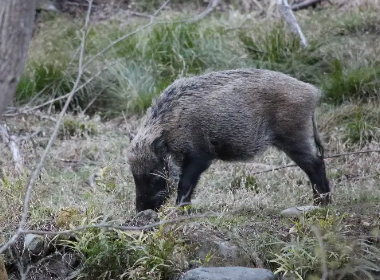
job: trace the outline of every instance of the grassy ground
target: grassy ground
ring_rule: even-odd
[[[129,130],[134,131],[138,125],[139,117],[150,104],[151,100],[176,78],[215,70],[242,67],[256,67],[278,70],[322,87],[326,95],[318,111],[318,123],[328,155],[351,151],[380,150],[379,63],[380,46],[377,41],[380,31],[379,9],[363,5],[362,10],[326,8],[318,11],[303,11],[296,14],[311,46],[305,50],[275,19],[253,18],[250,14],[228,13],[214,14],[202,21],[190,24],[174,23],[153,25],[121,42],[87,66],[83,82],[99,74],[78,92],[45,164],[32,196],[28,226],[32,229],[61,229],[80,224],[92,224],[104,215],[122,222],[134,216],[134,183],[125,162]],[[278,212],[290,206],[311,204],[311,188],[305,174],[297,167],[262,173],[254,172],[291,163],[283,153],[271,149],[248,165],[217,162],[201,177],[193,203],[195,213],[214,211],[226,213],[238,209],[236,213],[220,218],[201,219],[199,225],[227,235],[250,252],[257,252],[265,266],[298,279],[320,279],[322,263],[326,262],[330,279],[361,279],[371,279],[369,274],[380,270],[379,219],[380,207],[380,153],[356,154],[326,160],[328,176],[334,189],[334,206],[294,221],[280,217]],[[2,183],[0,187],[0,244],[15,229],[21,213],[26,180],[44,148],[52,131],[61,103],[48,101],[69,92],[77,73],[75,53],[80,42],[77,30],[82,23],[60,16],[44,15],[44,21],[35,34],[29,54],[28,64],[18,88],[16,100],[19,105],[34,108],[48,102],[46,106],[7,119],[11,133],[18,135],[37,132],[33,141],[27,140],[20,143],[27,171],[23,177],[14,173],[11,155],[5,146],[1,149]],[[185,260],[191,258],[191,250],[184,245],[184,225],[167,227],[164,236],[161,229],[134,239],[119,232],[107,233],[100,230],[92,230],[79,235],[75,248],[83,254],[88,280],[100,275],[115,278],[123,273],[131,279],[169,279],[173,274],[188,267]],[[85,61],[119,37],[144,23],[145,19],[134,19],[127,21],[108,21],[95,24],[89,33]],[[159,18],[166,21],[178,20],[180,16],[167,12]],[[91,189],[89,177],[99,173],[95,189]],[[318,227],[321,238],[312,230],[313,224]],[[173,198],[163,211],[162,216],[173,204]]]

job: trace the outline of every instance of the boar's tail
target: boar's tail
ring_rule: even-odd
[[[317,150],[319,153],[321,158],[323,159],[324,157],[324,148],[321,142],[321,141],[318,130],[316,120],[316,114],[315,112],[312,116],[313,130],[314,139],[316,146]]]

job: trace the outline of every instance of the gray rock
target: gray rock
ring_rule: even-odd
[[[228,240],[228,238],[220,233],[208,228],[203,225],[196,223],[189,223],[183,230],[183,232],[190,244],[193,259],[197,259],[204,261],[211,253],[212,258],[202,266],[216,267],[227,266],[236,266],[240,267],[251,266],[262,264],[252,261],[256,258],[251,255],[255,252],[247,252],[235,244],[232,240]]]
[[[78,265],[79,267],[80,257],[70,252],[64,253],[56,252],[46,257],[36,264],[31,267],[28,272],[27,279],[36,279],[40,280],[63,279],[67,280],[71,279],[75,279],[77,269]]]
[[[142,211],[136,214],[136,215],[128,225],[131,226],[143,226],[154,223],[159,222],[160,220],[158,216],[158,213],[150,209],[147,210],[143,211]]]
[[[299,217],[304,213],[310,212],[316,209],[320,209],[319,208],[318,206],[300,206],[298,207],[294,207],[286,209],[281,212],[281,215],[285,217]]]
[[[45,245],[44,238],[41,236],[33,234],[27,234],[25,237],[24,242],[24,246],[28,251],[34,255],[38,255],[42,254],[46,251],[45,249]]]
[[[260,268],[233,267],[210,267],[206,268],[199,268],[187,271],[179,280],[275,280],[274,276],[272,272],[266,269]]]

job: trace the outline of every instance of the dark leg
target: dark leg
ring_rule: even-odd
[[[325,164],[323,158],[316,154],[309,140],[301,141],[303,140],[298,140],[297,142],[283,143],[278,147],[281,149],[306,173],[310,180],[312,185],[313,191],[314,204],[319,205],[326,206],[331,202],[330,197],[330,189],[329,182],[326,176]]]
[[[187,205],[191,203],[191,197],[201,175],[205,170],[207,170],[211,163],[211,161],[208,157],[204,157],[198,156],[200,157],[186,157],[183,163],[182,172],[178,186],[178,190],[176,204]]]

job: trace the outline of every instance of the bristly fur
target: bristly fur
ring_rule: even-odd
[[[146,114],[144,120],[129,149],[129,163],[134,176],[142,175],[159,166],[158,162],[169,154],[175,165],[181,168],[182,184],[180,178],[179,189],[189,179],[193,188],[202,172],[208,168],[212,160],[217,159],[228,161],[248,161],[264,151],[268,146],[272,145],[284,151],[303,169],[322,194],[329,191],[328,182],[325,177],[323,160],[324,150],[318,132],[315,117],[315,110],[321,96],[321,91],[312,85],[275,71],[255,69],[238,69],[213,72],[198,76],[178,79],[164,90],[162,94],[155,99]]]

